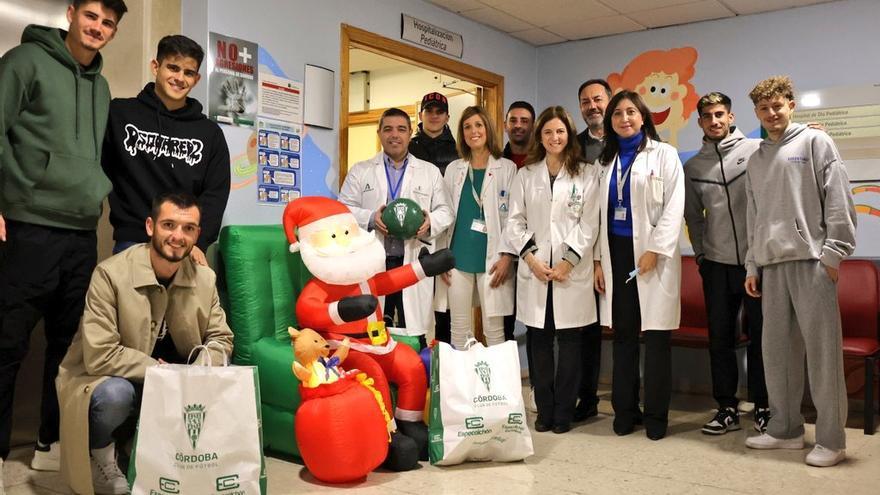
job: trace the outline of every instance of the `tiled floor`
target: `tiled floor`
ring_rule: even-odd
[[[648,441],[642,429],[621,439],[611,432],[610,402],[601,401],[599,417],[577,427],[567,434],[533,433],[535,455],[522,462],[508,464],[472,463],[443,468],[423,464],[419,470],[403,473],[373,472],[365,482],[355,485],[325,485],[314,480],[303,466],[268,458],[269,494],[292,494],[330,493],[341,489],[358,494],[502,494],[506,495],[587,493],[592,494],[724,493],[813,494],[880,494],[880,435],[865,436],[857,424],[858,413],[850,415],[853,420],[847,431],[848,459],[837,467],[823,469],[807,467],[802,461],[808,451],[754,451],[746,449],[743,443],[746,436],[754,434],[749,414],[742,417],[743,430],[713,438],[700,433],[700,427],[711,415],[712,400],[708,397],[679,395],[673,398],[669,437],[657,442]],[[68,493],[57,474],[33,472],[27,469],[31,451],[19,448],[5,464],[7,495]],[[807,440],[812,447],[813,427],[808,425]]]

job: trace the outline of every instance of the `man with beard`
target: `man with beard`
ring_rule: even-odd
[[[609,84],[604,79],[591,79],[581,85],[578,92],[579,107],[587,128],[577,136],[586,162],[591,163],[597,159],[604,147],[604,132],[603,123],[606,107],[612,95]]]
[[[738,336],[736,322],[741,307],[745,311],[750,339],[747,356],[749,393],[754,403],[754,428],[759,432],[764,433],[770,418],[770,413],[762,355],[762,311],[760,299],[745,294],[747,240],[746,219],[746,171],[749,158],[760,147],[761,139],[748,139],[734,124],[731,98],[719,92],[709,92],[697,102],[698,123],[704,134],[703,144],[699,152],[685,163],[685,207],[684,214],[689,236],[702,280],[708,320],[710,365],[714,396],[719,410],[702,428],[704,434],[718,435],[741,429],[737,408],[739,401],[736,396],[739,374],[736,348]]]
[[[395,427],[404,436],[393,434],[386,466],[398,471],[415,468],[415,457],[408,454],[418,452],[418,457],[427,461],[427,430],[422,420],[427,388],[426,372],[418,355],[412,348],[397,343],[386,329],[379,297],[400,291],[425,279],[450,270],[455,264],[448,248],[431,254],[424,248],[415,261],[386,271],[385,250],[375,234],[360,227],[354,214],[343,203],[324,197],[304,197],[291,202],[285,210],[283,221],[291,251],[301,251],[304,264],[314,277],[304,288],[297,301],[296,313],[299,325],[319,331],[333,349],[339,347],[346,338],[350,339],[350,351],[345,363],[349,369],[358,369],[373,378],[388,411],[394,411]],[[392,409],[388,381],[398,386],[397,407]]]
[[[522,168],[525,164],[534,128],[535,112],[533,107],[530,103],[523,101],[515,101],[508,107],[504,125],[509,142],[504,147],[502,155],[515,163],[518,169]],[[514,306],[514,313],[504,317],[504,328],[505,340],[514,340],[515,320],[516,312]],[[515,264],[512,268],[512,272],[517,273]],[[515,285],[517,277],[512,277]],[[529,348],[527,344],[527,353]],[[531,359],[528,364],[531,365]]]
[[[535,113],[533,106],[527,102],[523,101],[515,101],[509,106],[505,120],[505,130],[508,136],[508,142],[505,146],[503,152],[503,157],[507,158],[514,162],[518,169],[525,165],[534,125]]]
[[[233,338],[219,301],[214,271],[196,263],[190,255],[200,233],[200,207],[192,195],[182,193],[161,195],[154,200],[152,210],[145,224],[150,243],[136,245],[100,263],[93,274],[80,327],[60,367],[56,383],[61,407],[62,471],[74,493],[128,494],[128,483],[116,464],[114,432],[137,413],[146,369],[160,363],[185,363],[194,346],[213,342],[210,363],[223,364],[223,354],[231,355]]]
[[[612,95],[609,84],[604,79],[590,79],[581,85],[578,92],[579,107],[587,128],[577,136],[586,162],[591,163],[596,161],[604,148],[604,132],[603,123],[606,107]],[[574,414],[574,421],[583,421],[597,415],[599,399],[597,393],[601,359],[601,328],[598,322],[584,329],[582,350],[583,364],[583,372],[579,394],[579,401]]]

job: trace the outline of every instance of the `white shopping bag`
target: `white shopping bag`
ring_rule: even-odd
[[[486,348],[478,342],[462,352],[445,343],[438,343],[432,351],[429,429],[429,451],[431,464],[452,465],[467,461],[518,461],[533,454],[532,440],[527,424],[522,395],[518,350],[514,340]]]
[[[129,468],[129,481],[132,486],[132,495],[173,494],[217,494],[256,495],[265,493],[265,465],[262,450],[259,390],[257,368],[248,366],[226,366],[172,365],[165,364],[149,368],[146,373],[136,442]]]

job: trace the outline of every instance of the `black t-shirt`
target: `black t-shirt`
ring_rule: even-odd
[[[160,359],[168,363],[175,364],[186,364],[186,357],[180,356],[176,349],[171,333],[168,330],[164,317],[160,325],[159,334],[151,356],[154,359],[158,360]],[[159,283],[167,289],[171,285],[171,280],[164,280],[158,279]]]

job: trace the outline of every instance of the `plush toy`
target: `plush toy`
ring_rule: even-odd
[[[309,328],[298,330],[289,326],[288,330],[294,350],[295,359],[291,369],[300,382],[301,405],[297,410],[295,426],[297,441],[303,461],[311,473],[319,480],[332,483],[341,483],[361,480],[384,461],[388,454],[390,419],[379,392],[373,387],[373,380],[356,370],[345,372],[340,366],[349,353],[349,342],[346,338],[330,358],[330,346],[320,334]]]
[[[346,361],[375,380],[375,387],[381,394],[386,409],[394,412],[395,421],[386,466],[396,471],[415,468],[419,457],[427,457],[427,429],[422,421],[427,385],[425,369],[417,353],[407,345],[399,345],[386,330],[379,297],[397,292],[422,280],[447,271],[454,266],[454,259],[448,249],[433,253],[423,250],[416,261],[385,272],[385,248],[375,235],[360,227],[355,217],[345,205],[332,199],[323,197],[303,197],[290,202],[284,211],[283,224],[292,251],[300,251],[305,265],[314,278],[306,284],[297,301],[296,311],[298,323],[315,329],[325,337],[331,348],[339,347],[349,337],[351,350]],[[392,410],[388,381],[398,385],[397,408]]]
[[[296,359],[293,363],[292,368],[294,375],[300,380],[304,387],[313,388],[325,383],[333,383],[341,377],[343,372],[339,367],[348,355],[350,344],[348,338],[344,339],[333,357],[329,358],[330,346],[324,338],[314,330],[307,328],[299,330],[289,326],[288,330],[294,349],[294,354]]]

